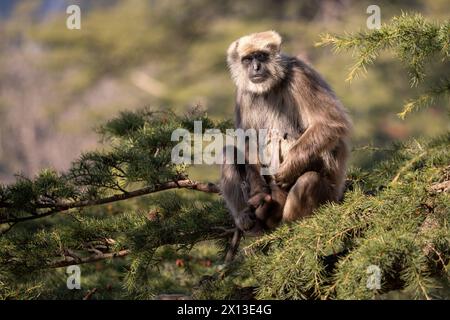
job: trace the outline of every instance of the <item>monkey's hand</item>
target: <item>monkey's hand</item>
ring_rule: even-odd
[[[270,202],[272,199],[271,195],[268,193],[257,193],[257,194],[253,196],[249,199],[247,203],[252,207],[255,208],[261,205],[262,205],[266,202]]]
[[[243,231],[248,231],[252,229],[255,226],[256,222],[256,218],[255,214],[251,208],[249,207],[248,207],[239,212],[239,213],[235,218],[235,223],[238,228]]]
[[[267,217],[271,206],[272,198],[271,194],[262,192],[258,193],[250,198],[247,203],[248,203],[250,207],[254,210],[256,217],[260,219],[265,220]]]
[[[297,177],[294,173],[293,175],[293,169],[289,161],[284,161],[279,168],[277,172],[274,176],[275,181],[277,185],[284,189],[285,189],[292,185],[295,181]]]

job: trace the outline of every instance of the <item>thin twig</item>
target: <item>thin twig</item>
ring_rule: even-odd
[[[83,300],[90,300],[90,299],[95,292],[96,294],[97,288],[93,288],[93,289],[88,291],[88,292],[83,298]]]
[[[99,261],[107,259],[122,257],[124,257],[128,255],[131,251],[129,249],[125,249],[120,251],[111,253],[96,254],[88,257],[76,259],[70,256],[66,256],[63,260],[59,260],[54,262],[49,265],[45,266],[48,268],[57,268],[64,267],[72,265],[77,265]]]
[[[401,168],[391,182],[391,184],[395,184],[403,173],[410,169],[415,163],[423,158],[427,153],[426,151],[421,153],[407,162],[405,166]]]

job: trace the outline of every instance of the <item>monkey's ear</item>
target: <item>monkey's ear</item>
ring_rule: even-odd
[[[279,53],[281,49],[282,39],[282,37],[275,31],[271,30],[266,32],[265,33],[268,39],[269,40],[267,45],[268,49],[275,53]]]
[[[229,64],[230,64],[236,61],[239,57],[239,55],[237,49],[239,44],[239,40],[236,40],[230,45],[227,51],[227,59]]]

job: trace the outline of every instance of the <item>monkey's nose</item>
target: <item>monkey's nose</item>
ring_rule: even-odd
[[[253,63],[253,70],[255,71],[259,71],[260,69],[260,63],[256,61],[254,62]]]

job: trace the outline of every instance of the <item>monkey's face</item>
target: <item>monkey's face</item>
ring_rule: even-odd
[[[261,83],[267,80],[271,75],[268,69],[267,64],[271,55],[267,52],[263,51],[257,51],[245,56],[241,59],[242,67],[246,70],[248,77],[251,82],[256,84]]]
[[[267,31],[265,32],[257,33],[242,37],[231,44],[227,52],[228,54],[227,59],[232,77],[239,90],[260,94],[266,93],[270,90],[285,77],[286,68],[280,53],[281,37],[275,31]]]

